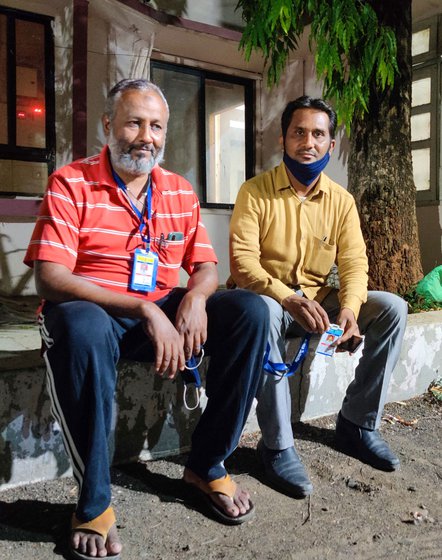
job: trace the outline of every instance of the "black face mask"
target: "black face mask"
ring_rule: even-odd
[[[328,151],[320,160],[310,163],[300,163],[292,158],[284,151],[283,161],[288,169],[297,180],[303,185],[308,186],[316,179],[326,166],[330,159],[330,152]]]

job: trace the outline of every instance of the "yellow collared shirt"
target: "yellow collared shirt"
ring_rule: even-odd
[[[345,189],[332,181],[323,172],[315,186],[303,202],[290,185],[284,163],[245,182],[238,193],[230,225],[230,263],[232,277],[236,285],[273,298],[279,302],[293,294],[294,287],[302,289],[307,298],[321,301],[331,289],[326,286],[326,280],[332,266],[336,262],[338,267],[340,284],[339,297],[341,307],[351,308],[357,318],[361,305],[367,299],[368,263],[358,215],[354,199]]]

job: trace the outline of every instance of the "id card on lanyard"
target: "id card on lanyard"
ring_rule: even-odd
[[[146,221],[144,216],[129,198],[126,185],[113,169],[112,171],[114,178],[120,188],[121,188],[135,213],[140,220],[139,227],[140,236],[145,245],[145,248],[136,248],[133,257],[130,285],[129,286],[131,290],[142,292],[151,292],[155,290],[159,259],[158,254],[150,250],[150,240],[149,223],[151,216],[151,204],[152,196],[151,181],[150,176],[147,188]],[[146,230],[146,235],[143,231]]]
[[[158,255],[151,251],[147,251],[144,249],[137,248],[134,254],[134,258],[132,268],[132,272],[130,284],[130,288],[135,291],[148,292],[154,291],[156,284],[156,280],[158,268]]]

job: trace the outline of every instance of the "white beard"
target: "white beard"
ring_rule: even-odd
[[[140,156],[135,158],[133,158],[129,150],[127,151],[128,144],[124,142],[124,147],[122,146],[123,142],[116,140],[111,130],[108,141],[110,152],[112,165],[117,170],[119,169],[135,176],[150,174],[154,166],[160,163],[163,159],[165,148],[164,144],[155,155],[154,147],[150,151],[151,157]]]

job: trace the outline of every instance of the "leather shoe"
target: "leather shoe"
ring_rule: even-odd
[[[264,467],[265,474],[269,482],[277,488],[296,498],[303,498],[312,493],[313,487],[311,482],[308,477],[304,467],[294,447],[295,446],[282,450],[272,450],[266,447],[261,438],[258,444],[257,451]]]
[[[378,430],[369,430],[356,425],[346,419],[339,412],[336,424],[336,434],[335,443],[338,450],[378,469],[384,471],[393,471],[399,468],[400,462],[398,458],[393,454],[388,445],[382,438]]]

